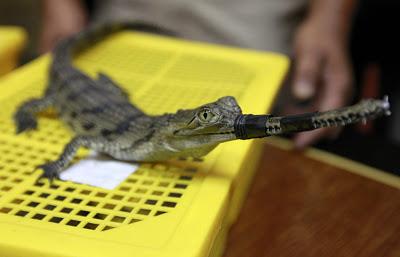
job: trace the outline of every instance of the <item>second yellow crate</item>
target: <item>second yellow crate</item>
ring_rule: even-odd
[[[19,27],[9,26],[0,26],[0,76],[5,74],[9,72],[17,66],[19,59],[20,54],[24,47],[26,42],[26,34],[25,30]]]

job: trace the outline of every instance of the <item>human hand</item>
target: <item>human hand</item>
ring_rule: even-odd
[[[346,105],[352,96],[352,73],[347,52],[347,39],[334,23],[325,21],[323,16],[308,18],[299,28],[295,36],[294,47],[295,60],[294,75],[292,83],[292,93],[297,100],[308,103],[306,107],[296,107],[292,111],[297,113],[315,110],[323,111],[340,107]],[[331,128],[327,129],[321,129],[310,132],[297,134],[294,138],[296,147],[302,148],[315,142],[322,138],[335,138],[340,132],[339,128]]]
[[[43,0],[43,18],[42,29],[39,40],[39,52],[44,53],[50,51],[61,40],[69,36],[78,32],[83,29],[87,22],[87,14],[85,9],[81,0]]]

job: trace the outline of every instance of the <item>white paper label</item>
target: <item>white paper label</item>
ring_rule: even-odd
[[[117,187],[120,183],[124,181],[127,177],[138,169],[139,165],[115,160],[108,157],[103,156],[93,153],[86,158],[71,166],[61,173],[60,178],[63,180],[67,180],[83,184],[87,184],[89,185],[111,190]]]

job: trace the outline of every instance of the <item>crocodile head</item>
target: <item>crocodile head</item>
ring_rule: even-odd
[[[175,114],[171,115],[166,129],[164,130],[169,134],[163,139],[168,139],[163,142],[168,142],[168,147],[179,150],[183,155],[196,156],[200,157],[206,154],[214,148],[220,143],[236,139],[234,128],[235,119],[242,113],[241,109],[234,97],[227,96],[221,98],[214,102],[206,104],[194,109],[186,110],[180,110]]]
[[[352,106],[334,110],[277,117],[270,115],[243,115],[239,106],[234,98],[229,96],[221,98],[214,102],[189,110],[180,110],[174,114],[167,114],[162,116],[144,117],[153,123],[150,127],[154,131],[150,133],[151,137],[147,144],[143,143],[137,152],[142,152],[141,160],[152,161],[165,160],[174,157],[201,157],[207,154],[220,143],[237,139],[261,138],[286,133],[295,133],[325,127],[350,124],[363,120],[390,114],[388,100],[368,100]]]

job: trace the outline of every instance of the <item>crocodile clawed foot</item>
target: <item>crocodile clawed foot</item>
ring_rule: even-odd
[[[51,185],[55,179],[59,179],[59,167],[56,162],[50,162],[45,164],[37,166],[37,169],[42,169],[43,171],[43,172],[40,177],[36,180],[36,184],[37,183],[44,178],[47,178],[49,181]]]
[[[19,112],[15,117],[16,127],[17,125],[16,132],[18,134],[28,130],[32,130],[37,128],[37,122],[36,118],[32,115],[28,113],[23,112]]]

